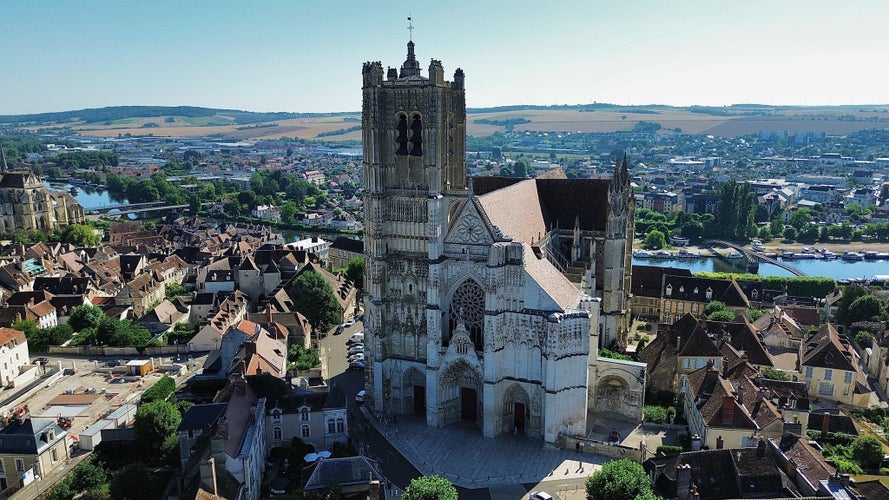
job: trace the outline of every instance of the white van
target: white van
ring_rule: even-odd
[[[350,343],[363,342],[364,340],[364,335],[363,331],[358,333],[354,334],[350,337],[348,342]]]

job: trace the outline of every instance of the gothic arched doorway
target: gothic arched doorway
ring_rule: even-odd
[[[402,412],[405,414],[426,415],[426,378],[418,369],[412,367],[404,373],[402,381]]]
[[[440,414],[442,425],[447,425],[462,420],[472,421],[481,425],[484,406],[482,388],[482,378],[478,372],[464,360],[458,360],[446,368],[441,377],[439,385],[439,399]]]
[[[514,384],[506,390],[503,399],[503,407],[502,432],[524,433],[531,431],[530,426],[531,421],[530,414],[531,409],[530,398],[525,390],[519,384]]]

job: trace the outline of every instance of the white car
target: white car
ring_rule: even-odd
[[[354,334],[349,338],[348,343],[352,344],[357,343],[363,343],[364,341],[364,335],[363,331],[358,333]]]
[[[348,361],[350,362],[363,361],[365,360],[365,356],[363,352],[360,352],[349,356]]]
[[[358,343],[353,345],[348,349],[348,353],[350,356],[355,354],[364,352],[364,344],[360,343]]]
[[[366,394],[366,390],[362,390],[357,393],[355,397],[355,401],[358,403],[363,403]]]
[[[552,500],[553,498],[552,496],[545,492],[541,491],[531,492],[529,499],[532,500]]]

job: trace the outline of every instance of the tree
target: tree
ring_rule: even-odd
[[[881,315],[885,308],[883,300],[874,295],[865,295],[854,300],[849,307],[846,319],[847,323],[853,323],[859,321],[870,321]]]
[[[86,225],[75,224],[64,227],[62,241],[72,244],[79,247],[93,247],[98,245],[101,240],[101,235],[97,233],[93,227]]]
[[[725,322],[734,321],[735,315],[731,310],[724,310],[716,311],[711,314],[707,316],[707,319],[713,321],[720,321]]]
[[[791,381],[791,376],[785,372],[768,366],[764,366],[760,368],[760,372],[763,377],[767,379],[777,380],[782,381]]]
[[[727,310],[726,304],[722,302],[717,300],[713,300],[705,306],[704,310],[704,314],[709,316],[711,314],[718,311]]]
[[[513,176],[523,178],[527,177],[530,169],[527,160],[521,159],[516,161],[513,165]]]
[[[355,285],[360,291],[363,287],[365,268],[365,263],[364,259],[360,257],[357,257],[350,260],[345,274]]]
[[[701,222],[695,221],[689,221],[682,225],[680,231],[680,235],[694,242],[699,240],[703,237],[704,231],[704,226]]]
[[[81,492],[96,489],[102,486],[107,481],[107,474],[104,468],[100,463],[96,463],[91,459],[87,459],[78,464],[72,471],[70,477],[70,487],[72,492]]]
[[[842,289],[842,296],[837,303],[837,309],[835,317],[837,322],[843,324],[849,324],[853,322],[849,320],[849,309],[852,303],[859,298],[869,294],[868,290],[860,286],[849,286]]]
[[[660,231],[656,230],[650,230],[646,235],[643,244],[646,248],[656,249],[660,249],[666,247],[666,239],[664,233]]]
[[[120,500],[138,500],[144,498],[160,498],[163,492],[157,490],[164,487],[165,483],[161,481],[152,481],[149,479],[154,479],[152,474],[145,470],[144,464],[140,463],[133,463],[125,466],[115,473],[109,485],[109,493],[112,498]],[[134,489],[134,485],[140,486]]]
[[[648,477],[641,465],[629,459],[613,460],[605,463],[600,470],[591,475],[586,482],[587,500],[634,500],[641,497],[647,498],[652,496],[652,488]]]
[[[331,285],[324,280],[321,274],[315,271],[306,271],[299,275],[289,291],[289,295],[292,300],[297,311],[303,314],[316,331],[325,331],[341,320],[341,310]]]
[[[171,450],[172,444],[167,437],[177,437],[176,430],[182,418],[176,406],[166,401],[158,400],[139,405],[135,417],[134,428],[139,439],[147,448],[156,450],[157,454],[155,458],[162,458]]]
[[[400,497],[404,500],[458,500],[456,488],[446,479],[437,475],[432,475],[413,479]]]
[[[92,327],[97,327],[104,317],[106,318],[104,312],[98,307],[90,305],[81,305],[74,308],[71,313],[68,323],[74,331],[79,331],[85,328]]]
[[[872,436],[858,436],[852,444],[851,449],[852,458],[857,462],[865,469],[878,469],[884,456],[881,442],[876,438]]]

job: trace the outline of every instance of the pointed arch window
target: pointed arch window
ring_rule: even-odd
[[[410,154],[413,156],[423,156],[422,141],[423,143],[422,134],[422,122],[419,114],[413,114],[411,125],[410,127],[411,131],[410,141],[412,146]]]
[[[404,113],[397,116],[396,133],[396,155],[408,155],[408,128],[407,117]]]

